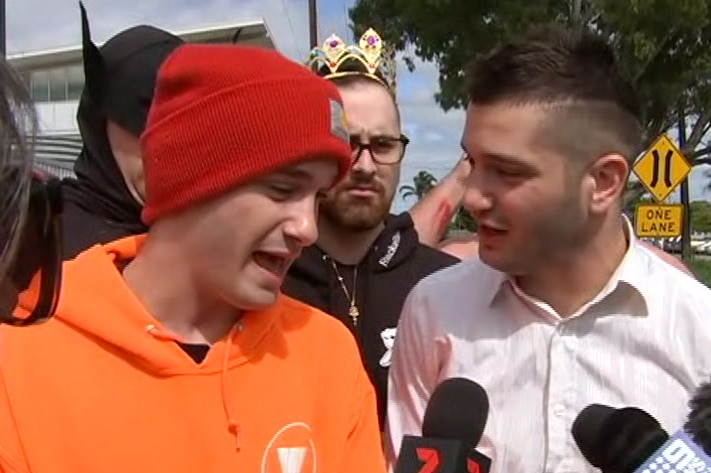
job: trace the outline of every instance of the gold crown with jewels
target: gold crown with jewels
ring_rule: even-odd
[[[333,34],[326,39],[321,48],[317,47],[311,50],[307,64],[314,72],[327,79],[348,76],[359,75],[371,78],[381,83],[395,96],[396,90],[396,62],[392,53],[384,44],[378,33],[370,27],[360,38],[358,45],[348,45],[337,35]]]

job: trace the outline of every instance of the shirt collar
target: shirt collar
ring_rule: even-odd
[[[606,285],[585,307],[589,307],[599,302],[624,285],[637,292],[643,299],[645,306],[644,316],[649,313],[649,305],[653,291],[648,282],[648,276],[647,265],[643,256],[643,250],[639,245],[630,221],[624,213],[622,217],[624,224],[623,228],[628,244],[624,257]],[[514,290],[515,282],[513,277],[492,268],[487,267],[492,271],[490,296],[488,303],[491,307],[506,286],[510,286]]]
[[[628,248],[620,265],[611,279],[611,282],[624,283],[637,291],[643,298],[648,306],[652,299],[653,289],[650,285],[649,280],[649,274],[647,258],[645,258],[645,249],[641,247],[635,234],[632,224],[626,215],[623,214],[624,228],[626,236],[628,240]]]

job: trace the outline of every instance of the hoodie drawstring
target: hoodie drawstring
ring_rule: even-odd
[[[151,324],[146,326],[145,330],[155,338],[161,340],[166,341],[170,341],[179,343],[183,343],[183,340],[176,335],[168,331]]]
[[[227,377],[229,357],[233,339],[242,326],[241,322],[237,322],[232,328],[228,336],[224,352],[221,376],[222,401],[224,410],[227,419],[228,431],[235,437],[235,445],[236,451],[240,451],[240,425],[234,419],[230,410],[228,391]]]
[[[228,390],[227,376],[231,349],[234,338],[237,332],[241,330],[242,326],[242,322],[237,322],[229,332],[225,346],[220,376],[222,402],[227,422],[227,427],[230,434],[234,436],[236,451],[240,451],[240,424],[233,418],[230,408]],[[182,343],[182,340],[174,334],[153,325],[148,325],[145,330],[157,339]]]

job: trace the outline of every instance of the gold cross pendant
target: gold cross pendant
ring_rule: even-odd
[[[354,305],[356,304],[352,304],[349,309],[349,315],[352,319],[354,326],[357,325],[358,319],[360,314],[358,308]]]

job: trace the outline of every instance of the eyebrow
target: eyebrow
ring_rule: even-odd
[[[520,166],[524,166],[528,168],[532,168],[531,164],[525,161],[511,155],[500,153],[485,152],[483,155],[485,158],[499,162],[505,164],[515,165]],[[459,144],[463,152],[470,156],[472,155],[466,148],[463,142]]]
[[[499,153],[492,153],[488,152],[483,154],[485,158],[496,161],[502,164],[507,164],[511,165],[522,166],[530,168],[531,164],[519,158],[510,155]]]
[[[364,135],[356,134],[352,134],[349,136],[353,139],[355,138],[359,139],[363,136],[364,136],[370,139],[388,138],[389,139],[398,139],[402,136],[400,134],[382,133],[373,133],[371,134]]]
[[[358,136],[362,135],[371,136],[398,136],[402,134],[400,130],[391,132],[386,129],[386,127],[376,127],[372,129],[365,129],[361,128],[355,129],[350,130],[351,136]]]

